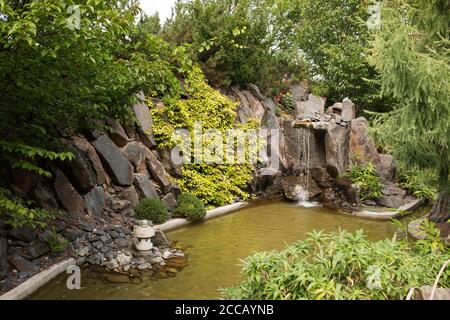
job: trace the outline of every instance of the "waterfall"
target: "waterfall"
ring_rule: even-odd
[[[311,157],[311,150],[310,146],[311,134],[311,130],[307,128],[302,129],[298,129],[299,139],[299,143],[301,140],[301,147],[299,148],[300,170],[301,170],[300,174],[303,181],[303,185],[300,184],[295,188],[295,192],[297,200],[297,206],[302,207],[308,208],[315,207],[319,205],[318,203],[309,201],[309,191],[310,187],[309,183],[310,179]]]

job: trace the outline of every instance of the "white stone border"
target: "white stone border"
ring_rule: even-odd
[[[370,211],[363,211],[354,213],[354,215],[358,217],[376,220],[386,220],[395,219],[401,217],[404,212],[413,211],[425,203],[425,199],[419,199],[408,203],[402,206],[394,211],[376,212]]]
[[[68,267],[76,264],[75,259],[71,258],[54,265],[32,277],[13,289],[6,293],[0,296],[0,300],[21,300],[27,297],[49,282],[51,280],[62,273],[66,271]]]
[[[216,208],[208,211],[204,219],[204,220],[208,220],[217,217],[228,214],[248,206],[248,202],[238,202],[233,204]],[[180,228],[187,226],[191,224],[187,219],[177,218],[179,219],[173,219],[161,225],[156,225],[155,228],[165,232]]]
[[[50,281],[62,273],[66,271],[69,266],[76,265],[75,259],[71,258],[54,265],[43,271],[42,271],[8,292],[0,296],[0,300],[20,300],[25,298],[37,291],[40,288],[46,285]],[[207,220],[227,214],[238,210],[247,206],[249,202],[240,202],[213,209],[208,211],[204,219]],[[165,232],[186,226],[192,223],[185,219],[173,219],[163,224],[154,227]]]

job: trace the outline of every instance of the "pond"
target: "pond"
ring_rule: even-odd
[[[259,202],[232,214],[167,233],[168,237],[189,246],[189,265],[175,277],[157,280],[150,279],[139,284],[115,284],[107,282],[95,272],[84,270],[82,274],[82,290],[66,290],[67,274],[62,274],[30,297],[30,299],[86,299],[90,300],[101,299],[214,299],[220,296],[218,289],[235,285],[240,281],[240,260],[258,251],[269,251],[275,249],[282,249],[285,245],[306,238],[308,233],[314,230],[336,231],[340,228],[348,231],[365,230],[369,239],[376,240],[384,239],[393,235],[396,228],[387,222],[365,220],[345,215],[323,208],[302,208],[286,202],[278,201],[274,202]]]

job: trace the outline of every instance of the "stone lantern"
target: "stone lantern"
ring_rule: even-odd
[[[151,226],[147,220],[142,220],[139,224],[134,226],[135,248],[140,252],[146,252],[150,251],[153,247],[153,242],[152,244],[151,238],[155,236],[155,231],[153,227]]]

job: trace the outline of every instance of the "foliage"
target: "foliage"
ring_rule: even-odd
[[[175,16],[165,24],[162,34],[167,41],[179,45],[186,43],[192,44],[192,56],[194,60],[199,62],[206,75],[211,82],[219,86],[227,86],[231,84],[244,85],[248,83],[256,83],[263,92],[275,87],[270,84],[281,80],[285,74],[295,71],[300,71],[297,63],[292,59],[287,51],[279,54],[279,44],[277,39],[281,38],[283,34],[278,28],[277,20],[281,18],[281,11],[277,16],[273,10],[277,9],[275,0],[192,0],[190,1],[177,1],[175,8]]]
[[[305,299],[326,300],[369,300],[404,299],[410,288],[433,284],[436,276],[444,262],[450,258],[450,252],[444,248],[442,242],[436,245],[437,239],[411,242],[394,238],[375,242],[367,241],[362,230],[353,234],[343,231],[336,233],[326,234],[322,232],[312,232],[306,240],[298,242],[281,251],[265,252],[255,254],[245,259],[242,271],[245,280],[237,287],[224,290],[224,297],[228,299],[273,300],[294,300]],[[450,272],[446,271],[440,281],[440,287],[448,287],[450,283]]]
[[[185,77],[184,82],[185,91],[189,94],[189,99],[171,98],[166,99],[166,105],[162,108],[151,107],[154,123],[153,129],[159,148],[176,146],[178,142],[174,135],[176,129],[187,129],[191,134],[192,145],[190,147],[192,158],[189,163],[183,164],[182,172],[177,184],[182,188],[183,192],[190,193],[198,197],[207,205],[223,205],[231,203],[238,198],[246,199],[248,195],[245,190],[251,179],[253,170],[250,164],[207,164],[210,159],[202,158],[197,160],[194,156],[208,146],[209,140],[205,139],[197,147],[194,142],[194,135],[196,123],[201,123],[203,134],[209,129],[218,129],[222,135],[228,130],[233,129],[236,117],[236,103],[212,88],[207,84],[200,68],[194,64],[181,64]],[[256,120],[252,120],[241,130],[258,128],[259,124]],[[226,146],[223,140],[223,149]]]
[[[53,253],[60,253],[65,251],[68,245],[68,241],[66,240],[60,240],[60,239],[57,233],[53,230],[49,232],[45,238],[45,240]]]
[[[438,193],[437,187],[438,181],[436,173],[432,170],[420,169],[416,167],[401,166],[402,165],[398,166],[398,174],[399,178],[398,179],[402,188],[409,190],[411,194],[418,198],[423,198],[432,201],[436,200]]]
[[[135,215],[138,219],[151,221],[156,224],[160,224],[164,223],[168,220],[169,216],[168,210],[164,202],[158,198],[147,198],[140,201],[138,205],[134,210],[135,211]]]
[[[378,175],[375,167],[371,161],[364,166],[359,165],[355,164],[351,167],[349,172],[341,175],[350,179],[354,184],[358,185],[359,189],[359,196],[362,200],[375,199],[379,198],[382,194],[382,186]]]
[[[298,14],[289,16],[285,21],[293,28],[294,32],[288,39],[292,47],[302,51],[308,64],[308,72],[313,82],[314,92],[322,96],[327,96],[330,103],[338,102],[349,96],[354,102],[362,108],[383,110],[386,106],[379,98],[379,85],[371,81],[365,81],[365,79],[373,80],[377,76],[374,68],[367,63],[366,59],[368,46],[368,42],[371,38],[371,30],[367,27],[366,22],[369,18],[368,7],[372,2],[367,0],[332,0],[326,1],[304,0],[288,1]]]
[[[175,214],[179,215],[186,218],[190,221],[199,221],[203,220],[206,214],[206,210],[205,206],[201,200],[195,196],[187,193],[182,193],[178,199],[178,205],[175,211]]]
[[[283,94],[280,101],[283,106],[286,110],[292,110],[294,107],[294,102],[292,96],[293,95],[289,92],[288,92],[284,94]]]
[[[407,0],[390,0],[384,2],[382,13],[383,28],[377,32],[371,53],[370,60],[380,74],[383,94],[392,96],[399,101],[393,112],[378,115],[374,123],[378,133],[377,138],[381,145],[394,154],[401,162],[414,168],[429,169],[436,172],[439,178],[439,190],[450,190],[449,174],[450,154],[450,135],[448,131],[450,120],[450,65],[449,36],[448,1]]]
[[[54,217],[54,214],[42,209],[36,207],[32,200],[27,201],[18,197],[14,197],[10,191],[2,188],[0,188],[0,217],[5,217],[6,223],[14,228],[23,226],[40,227],[45,226],[45,221]]]

